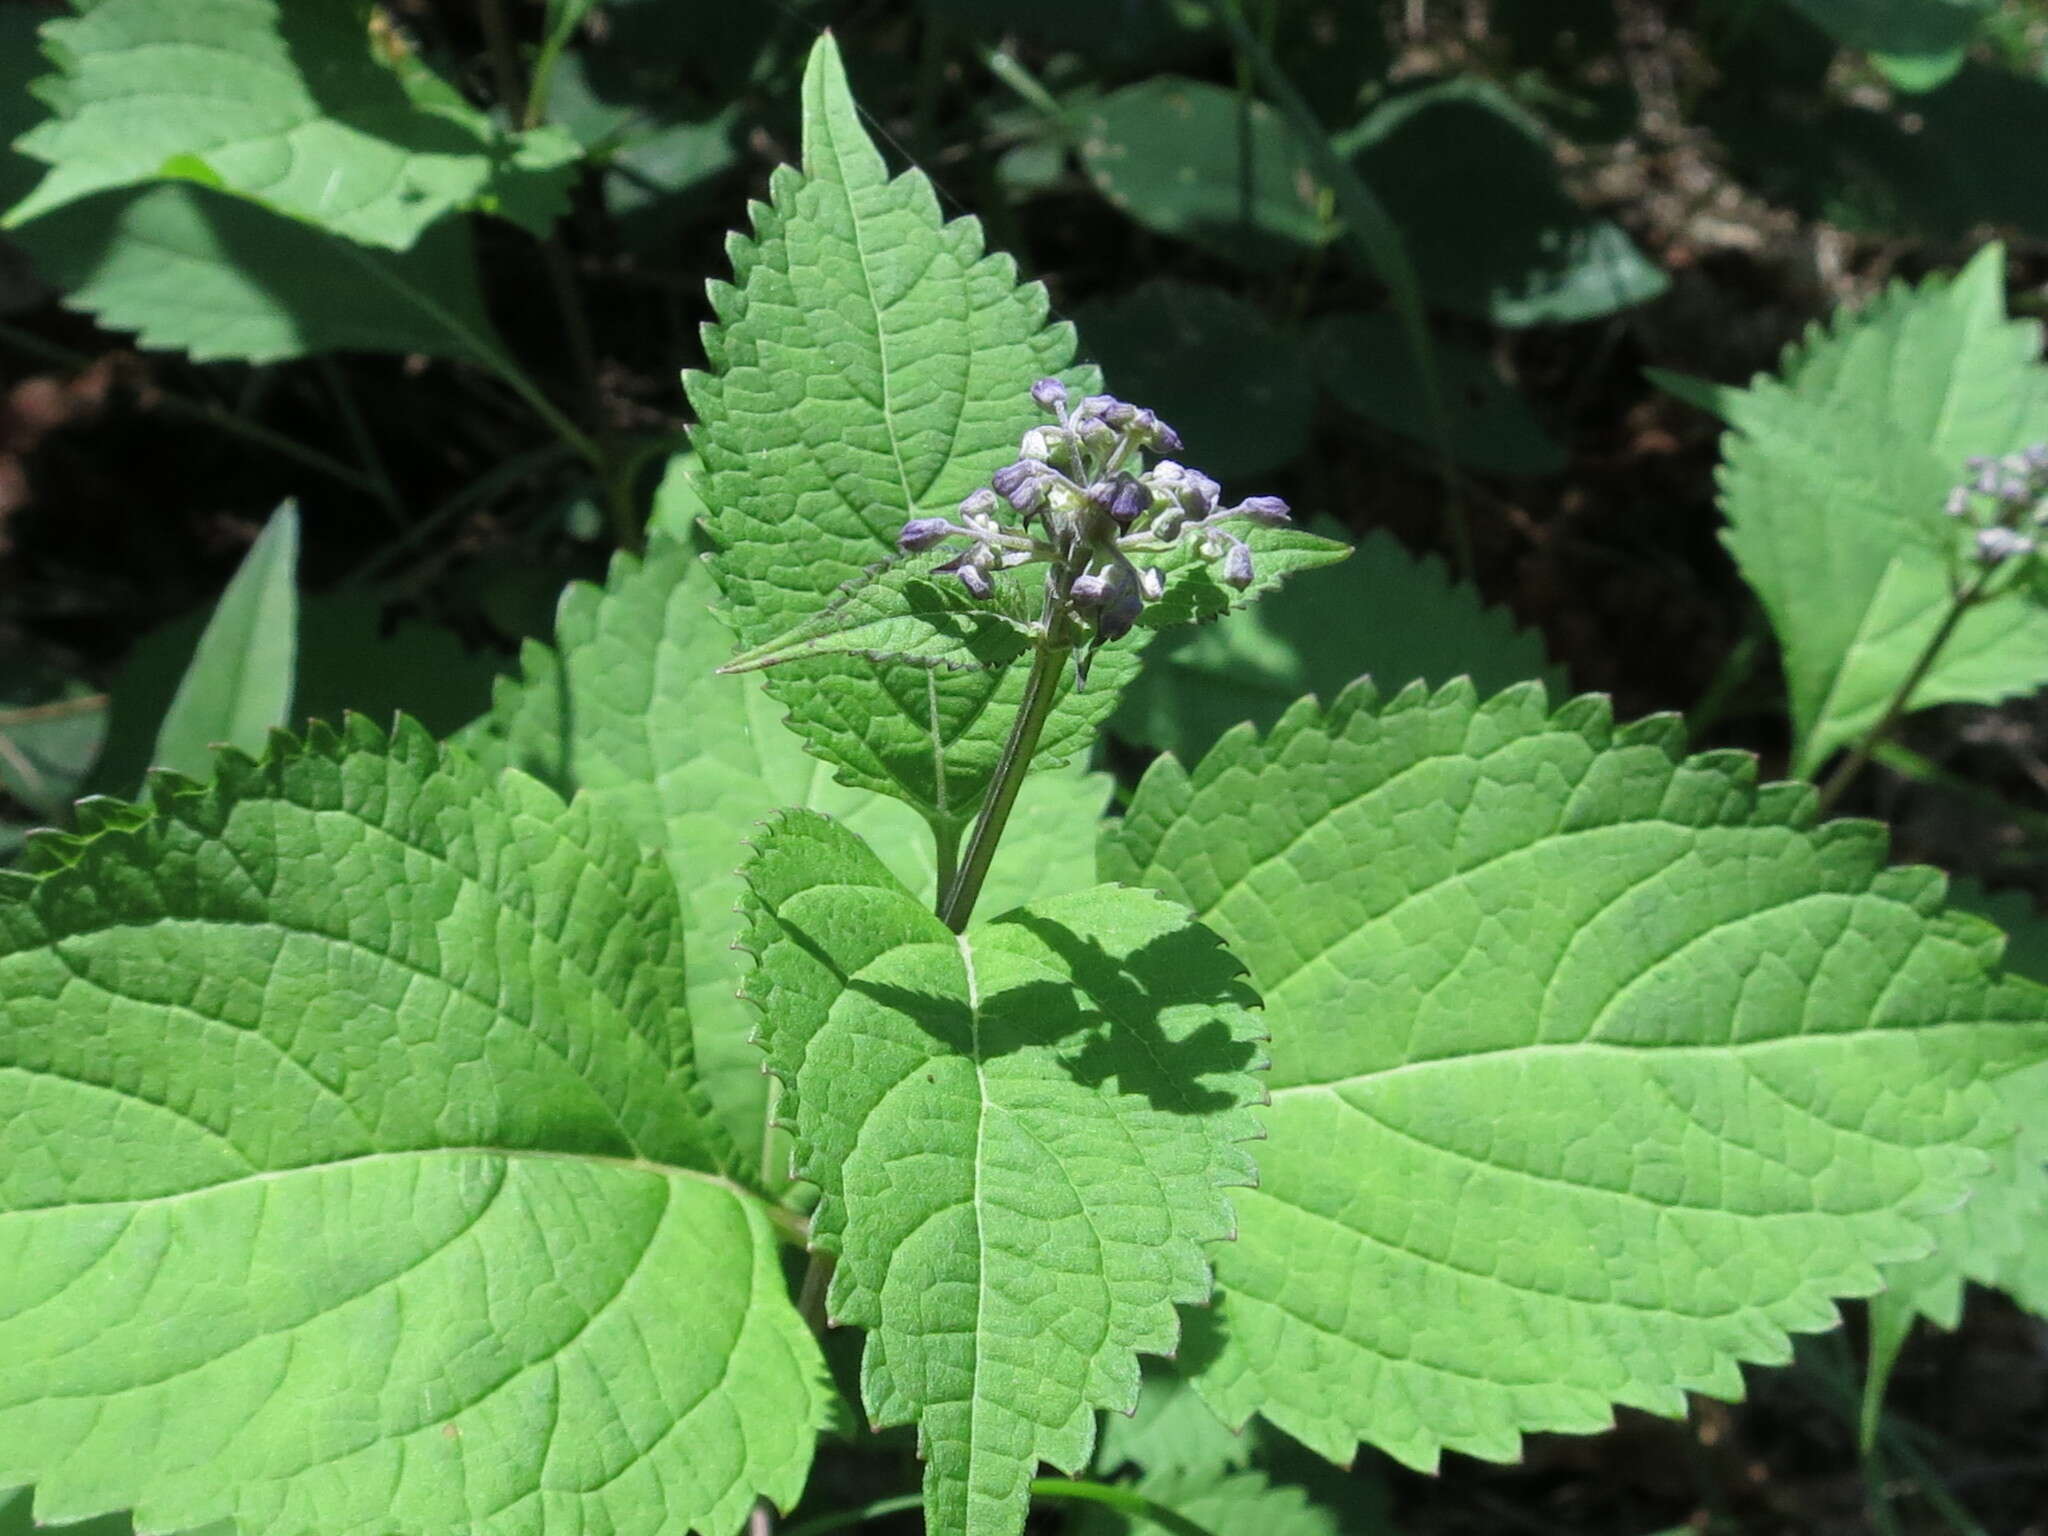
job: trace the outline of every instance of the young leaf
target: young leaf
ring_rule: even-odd
[[[1174,1304],[1204,1301],[1210,1282],[1199,1244],[1228,1236],[1232,1217],[1221,1186],[1251,1181],[1251,1160],[1234,1144],[1256,1134],[1255,1027],[1233,959],[1179,909],[1145,892],[1100,888],[1027,906],[954,935],[845,828],[811,812],[779,816],[748,866],[748,945],[758,960],[746,990],[764,1009],[763,1037],[796,1131],[800,1175],[820,1185],[813,1240],[840,1256],[827,1301],[833,1319],[868,1328],[861,1392],[875,1424],[918,1422],[929,1528],[973,1536],[1015,1536],[1040,1458],[1072,1472],[1087,1463],[1097,1406],[1129,1409],[1138,1394],[1136,1351],[1171,1352],[1180,1332]]]
[[[108,329],[134,331],[143,346],[183,350],[200,362],[225,359],[268,362],[344,349],[418,354],[492,364],[505,350],[483,308],[468,226],[458,219],[436,224],[402,253],[366,247],[201,185],[169,184],[104,193],[68,204],[9,233],[72,308],[87,312]]]
[[[1015,456],[1020,435],[1040,419],[1027,393],[1034,379],[1067,370],[1075,348],[1071,326],[1047,321],[1047,297],[1038,285],[1019,285],[1010,259],[985,253],[975,220],[942,221],[930,182],[914,171],[892,180],[863,130],[829,34],[814,49],[804,79],[804,166],[774,175],[770,203],[755,207],[755,235],[730,242],[737,286],[713,285],[719,320],[705,334],[714,372],[687,376],[717,572],[742,649],[767,645],[816,615],[867,568],[895,556],[898,532],[913,515],[943,515]],[[842,782],[904,799],[937,824],[958,829],[975,813],[1024,690],[1023,668],[942,674],[930,669],[827,656],[778,669],[768,686],[809,748],[837,768]],[[1056,767],[1087,743],[1135,665],[1129,644],[1106,650],[1085,694],[1067,689],[1046,734],[1039,763]],[[1069,381],[1085,387],[1093,375],[1068,370]]]
[[[554,130],[508,135],[410,56],[397,39],[372,40],[363,8],[350,4],[285,4],[278,0],[101,0],[77,17],[50,21],[41,29],[45,50],[61,72],[38,87],[57,115],[18,140],[19,150],[51,165],[40,184],[0,222],[15,226],[91,194],[163,179],[197,181],[364,244],[403,251],[433,222],[461,208],[489,209],[543,231],[564,204],[577,153],[573,140]]]
[[[1550,715],[1534,685],[1480,703],[1468,683],[1430,694],[1415,686],[1385,704],[1360,685],[1324,712],[1304,700],[1264,738],[1233,731],[1189,774],[1171,757],[1155,763],[1104,851],[1103,872],[1183,900],[1233,947],[1264,997],[1276,1049],[1259,1189],[1238,1196],[1239,1241],[1216,1250],[1219,1306],[1193,1321],[1181,1365],[1229,1424],[1257,1412],[1333,1460],[1366,1439],[1413,1466],[1433,1466],[1442,1448],[1508,1459],[1525,1431],[1603,1429],[1613,1402],[1677,1414],[1688,1390],[1740,1395],[1739,1361],[1783,1361],[1789,1333],[1830,1326],[1833,1297],[1876,1291],[1879,1266],[1927,1251],[1926,1214],[1953,1206],[2015,1126],[1993,1079],[2048,1057],[2048,993],[1995,973],[1996,937],[1976,919],[1943,914],[1937,873],[1886,866],[1883,830],[1867,822],[1814,823],[1809,789],[1755,784],[1753,761],[1733,752],[1685,759],[1677,721],[1614,728],[1602,700],[1581,698]]]
[[[1110,728],[1127,740],[1174,752],[1192,764],[1231,726],[1245,720],[1266,729],[1304,693],[1333,698],[1347,683],[1367,674],[1390,693],[1418,677],[1436,684],[1467,674],[1486,692],[1537,676],[1562,684],[1562,672],[1548,665],[1540,635],[1518,628],[1505,610],[1485,606],[1473,589],[1453,583],[1441,560],[1411,556],[1389,533],[1369,533],[1340,567],[1296,576],[1282,602],[1254,604],[1198,631],[1166,637],[1148,651],[1140,675],[1126,690]],[[1333,524],[1319,527],[1325,534],[1340,532]]]
[[[1779,374],[1721,396],[1728,422],[1721,481],[1728,547],[1761,599],[1780,640],[1796,735],[1793,771],[1810,777],[1835,750],[1873,727],[1943,619],[1951,599],[1943,500],[1973,454],[2002,454],[2048,437],[2048,369],[2039,365],[2040,327],[2005,317],[2002,253],[1994,246],[1952,279],[1935,277],[1912,289],[1899,284],[1868,308],[1788,352]],[[1912,695],[1911,708],[1956,701],[1993,702],[2048,683],[2048,613],[2021,591],[1973,608]]]
[[[158,730],[151,764],[198,779],[211,770],[213,746],[224,744],[252,753],[260,749],[269,732],[289,723],[296,653],[298,517],[295,505],[282,505],[252,545],[217,604]]]
[[[281,736],[260,762],[228,753],[209,787],[158,778],[146,807],[87,802],[89,834],[30,851],[40,878],[0,874],[0,1253],[0,1486],[35,1481],[38,1518],[61,1522],[131,1506],[143,1530],[177,1530],[231,1515],[243,1531],[302,1529],[365,1536],[401,1529],[513,1533],[548,1527],[730,1536],[759,1494],[788,1505],[800,1490],[826,1400],[822,1360],[787,1296],[766,1209],[716,1175],[732,1158],[692,1076],[674,883],[588,802],[567,807],[528,778],[487,778],[408,724],[388,742],[358,716],[343,737],[316,727],[303,746]]]
[[[743,963],[734,950],[744,844],[773,809],[790,806],[826,810],[859,832],[898,876],[924,895],[935,870],[931,835],[919,817],[897,802],[836,786],[820,761],[805,754],[756,679],[716,675],[731,638],[710,610],[718,591],[703,562],[681,546],[657,536],[643,560],[617,556],[605,589],[574,583],[563,596],[554,649],[528,644],[522,679],[501,679],[492,713],[460,738],[492,770],[511,765],[600,805],[668,861],[686,905],[687,994],[700,1076],[751,1171],[761,1142],[767,1086],[760,1049],[749,1041],[757,1015],[736,996]],[[1098,776],[1042,774],[1026,785],[985,897],[990,909],[1093,884],[1092,850],[1105,792]]]

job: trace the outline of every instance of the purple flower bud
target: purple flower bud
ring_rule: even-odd
[[[1126,529],[1151,506],[1151,492],[1135,477],[1126,473],[1090,485],[1087,493],[1089,500],[1117,523],[1120,529]]]
[[[1149,410],[1141,410],[1130,425],[1131,430],[1141,443],[1157,452],[1176,452],[1182,449],[1183,443],[1178,433]]]
[[[984,486],[971,493],[958,504],[958,510],[964,517],[971,518],[981,517],[994,518],[1001,503],[996,492]]]
[[[1110,594],[1110,582],[1102,576],[1093,574],[1083,574],[1075,578],[1069,590],[1070,599],[1077,608],[1090,609],[1102,606]]]
[[[2036,443],[2022,450],[2022,457],[2031,469],[2037,471],[2048,470],[2048,443]]]
[[[1046,487],[1052,476],[1042,465],[1027,461],[997,470],[990,483],[1018,512],[1029,514],[1042,506]]]
[[[997,470],[991,477],[990,484],[995,494],[1008,499],[1017,487],[1036,476],[1039,471],[1038,465],[1020,462],[1007,465]]]
[[[1131,585],[1120,586],[1097,620],[1097,636],[1104,641],[1113,641],[1130,632],[1142,614],[1143,602],[1138,592]]]
[[[1066,401],[1068,392],[1065,386],[1057,378],[1046,377],[1034,382],[1030,392],[1033,402],[1041,409],[1050,414],[1056,412]]]
[[[1222,571],[1222,579],[1227,585],[1241,591],[1249,587],[1254,579],[1252,555],[1248,546],[1242,543],[1233,543],[1225,556]]]
[[[1142,414],[1136,406],[1113,397],[1090,397],[1105,402],[1095,414],[1100,420],[1113,429],[1122,430],[1135,424]]]
[[[1978,474],[1971,487],[1980,494],[1995,496],[1999,494],[2001,483],[2000,478],[1995,468],[1986,468]]]
[[[1976,554],[1979,561],[1987,566],[1995,566],[2007,560],[2032,554],[2037,546],[2033,540],[2009,528],[1995,526],[1980,530],[1976,536]]]
[[[1180,492],[1180,501],[1190,517],[1205,518],[1216,511],[1220,498],[1220,485],[1212,478],[1198,471],[1188,470],[1186,474],[1186,482]]]
[[[1279,497],[1261,495],[1248,498],[1230,510],[1234,513],[1243,515],[1261,526],[1273,527],[1284,526],[1291,522],[1290,509],[1287,503]]]
[[[1147,531],[1162,542],[1170,544],[1177,539],[1185,526],[1186,520],[1185,512],[1176,504],[1162,509],[1153,519]]]
[[[976,566],[966,564],[958,570],[957,575],[962,584],[972,596],[978,599],[987,599],[992,593],[992,584],[986,574]]]
[[[2001,500],[2014,504],[2023,503],[2031,498],[2031,489],[2024,480],[2016,478],[2007,478],[2000,483],[1998,494]]]
[[[1967,487],[1958,486],[1950,490],[1944,504],[1944,514],[1951,518],[1961,519],[1968,515],[1970,508],[1970,496]]]
[[[943,541],[954,532],[952,524],[944,518],[917,518],[907,522],[899,533],[898,544],[899,550],[907,554],[931,549]]]

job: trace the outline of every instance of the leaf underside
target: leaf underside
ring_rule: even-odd
[[[812,812],[780,816],[747,868],[750,948],[758,962],[747,991],[764,1009],[764,1041],[797,1137],[799,1174],[820,1185],[813,1240],[840,1255],[827,1302],[833,1319],[868,1329],[861,1392],[875,1424],[918,1423],[929,1529],[1006,1536],[1022,1528],[1031,1476],[1041,1458],[1072,1472],[1087,1462],[1097,1407],[1131,1408],[1139,1386],[1135,1352],[1170,1353],[1180,1334],[1174,1304],[1204,1301],[1210,1281],[1200,1245],[1232,1231],[1222,1186],[1250,1180],[1252,1163],[1237,1143],[1254,1134],[1258,1034],[1233,959],[1178,908],[1146,892],[1105,887],[1033,903],[955,936],[846,829]]]
[[[1808,777],[1837,749],[1872,728],[1932,637],[1949,605],[1950,574],[1943,552],[1956,530],[1941,512],[1947,489],[1964,476],[1967,457],[2007,453],[2048,437],[2048,369],[2039,365],[2039,325],[2005,317],[2002,253],[1991,247],[1958,276],[1893,288],[1869,307],[1789,350],[1778,374],[1718,395],[1728,423],[1721,482],[1729,548],[1763,603],[1781,643],[1797,744],[1792,768]],[[1946,702],[1994,702],[2048,683],[2048,615],[2031,596],[2015,593],[1982,605],[1965,618],[1911,698],[1915,708]]]
[[[2048,993],[1995,972],[1997,935],[1975,919],[1944,912],[1934,871],[1886,867],[1882,829],[1864,822],[1816,825],[1804,786],[1756,786],[1752,759],[1728,752],[1684,760],[1677,721],[1614,728],[1603,700],[1581,699],[1549,714],[1538,686],[1480,701],[1465,684],[1380,701],[1362,684],[1323,712],[1304,700],[1262,740],[1247,728],[1228,734],[1191,776],[1169,757],[1155,764],[1105,848],[1101,871],[1183,900],[1248,966],[1276,1042],[1259,1189],[1238,1195],[1239,1241],[1217,1249],[1218,1307],[1192,1319],[1180,1366],[1230,1424],[1257,1412],[1334,1460],[1365,1439],[1414,1466],[1433,1466],[1442,1448],[1511,1459],[1525,1431],[1602,1429],[1615,1402],[1676,1414],[1687,1390],[1739,1395],[1738,1361],[1783,1361],[1789,1332],[1829,1327],[1834,1297],[1879,1289],[1878,1265],[1927,1252],[1926,1214],[1952,1207],[2015,1127],[1994,1080],[2048,1051]]]
[[[38,1519],[61,1522],[131,1506],[142,1529],[179,1530],[231,1515],[242,1528],[383,1536],[392,1530],[734,1532],[760,1494],[787,1506],[801,1491],[825,1397],[821,1357],[788,1299],[765,1211],[714,1175],[731,1155],[692,1078],[673,882],[586,802],[570,807],[520,775],[497,784],[408,724],[388,742],[358,717],[342,738],[317,726],[303,746],[280,736],[260,762],[226,754],[209,788],[159,777],[146,807],[86,801],[82,836],[32,844],[34,877],[0,874],[0,1253],[0,1485],[36,1482]]]

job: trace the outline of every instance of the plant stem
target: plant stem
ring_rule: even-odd
[[[957,876],[960,829],[959,824],[951,821],[940,822],[935,820],[931,824],[935,839],[936,851],[937,889],[940,903],[944,901]]]
[[[1964,590],[1957,594],[1944,618],[1892,696],[1879,720],[1863,737],[1819,790],[1817,816],[1825,817],[1908,709],[1912,695],[1927,675],[1966,614],[1983,597],[1994,569],[1986,566]]]
[[[1208,1528],[1126,1486],[1077,1479],[1039,1478],[1029,1484],[1032,1497],[1095,1503],[1149,1522],[1177,1536],[1213,1536]]]
[[[826,1250],[812,1248],[799,1291],[798,1312],[813,1333],[822,1339],[828,1325],[826,1305],[830,1282],[836,1266],[836,1256]]]
[[[963,932],[983,886],[996,849],[1058,693],[1070,648],[1057,620],[1061,598],[1049,586],[1045,611],[1045,631],[1036,646],[1018,714],[1000,755],[981,816],[974,827],[956,876],[946,889],[938,910],[939,918],[955,933]]]
[[[830,1533],[862,1525],[889,1515],[914,1509],[922,1504],[922,1494],[906,1494],[882,1499],[860,1507],[817,1517],[787,1528],[782,1536],[826,1536]]]
[[[343,375],[330,356],[322,354],[315,359],[316,367],[332,397],[366,475],[377,487],[377,496],[395,527],[402,533],[407,526],[404,509],[387,469]]]

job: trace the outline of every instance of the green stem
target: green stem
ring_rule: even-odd
[[[815,1335],[822,1339],[828,1326],[826,1308],[830,1282],[836,1266],[836,1256],[824,1249],[812,1248],[797,1298],[799,1314]]]
[[[1817,815],[1825,818],[1907,711],[1912,695],[1932,668],[1966,613],[1983,598],[1994,569],[1986,566],[1967,587],[1955,596],[1945,617],[1891,697],[1880,719],[1863,737],[1819,790]]]
[[[236,414],[219,404],[193,400],[156,387],[152,395],[152,406],[166,413],[200,421],[244,439],[315,470],[374,499],[381,494],[375,481],[347,464]],[[8,325],[0,324],[0,340],[23,352],[58,366],[82,370],[91,366],[93,359]]]
[[[1208,1528],[1126,1486],[1075,1479],[1039,1478],[1030,1482],[1029,1491],[1036,1498],[1095,1503],[1151,1523],[1177,1536],[1213,1536]]]
[[[956,877],[946,889],[938,909],[939,918],[955,933],[963,932],[983,886],[995,852],[1057,696],[1069,651],[1058,617],[1061,596],[1048,587],[1043,634],[1036,647],[1017,716],[1000,755],[981,816],[974,827]]]
[[[961,826],[956,822],[934,820],[931,824],[935,839],[936,851],[937,889],[942,904],[957,876]]]
[[[922,1494],[905,1494],[882,1499],[857,1508],[817,1517],[786,1528],[782,1536],[826,1536],[830,1533],[859,1526],[885,1516],[914,1509],[922,1504]]]

